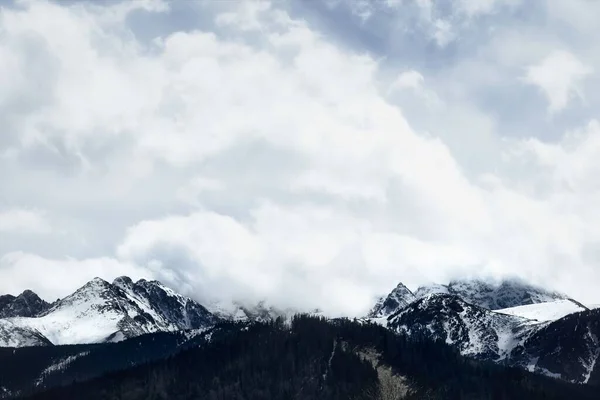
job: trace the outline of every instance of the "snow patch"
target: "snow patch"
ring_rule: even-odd
[[[508,308],[495,311],[496,313],[504,314],[526,318],[533,321],[537,321],[541,322],[552,321],[559,319],[567,315],[585,310],[584,308],[569,300],[558,300],[556,301],[526,305]]]

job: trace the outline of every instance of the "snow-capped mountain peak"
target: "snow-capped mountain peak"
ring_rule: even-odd
[[[156,281],[141,280],[135,283],[127,277],[118,277],[112,284],[100,278],[94,278],[68,296],[55,302],[50,308],[34,317],[18,317],[6,319],[8,325],[19,327],[22,336],[26,336],[23,332],[29,332],[28,337],[35,337],[39,334],[53,344],[67,344],[116,341],[150,332],[202,328],[212,325],[218,319],[201,305],[190,298],[180,295]],[[4,329],[4,336],[0,338],[0,345],[14,344],[16,339],[7,336],[8,329]]]

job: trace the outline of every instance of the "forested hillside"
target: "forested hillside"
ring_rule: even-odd
[[[597,388],[573,385],[516,369],[478,362],[460,356],[455,350],[440,342],[433,342],[417,335],[411,337],[399,336],[377,325],[343,319],[331,321],[312,316],[295,316],[288,326],[280,319],[270,323],[224,323],[217,326],[199,345],[168,358],[114,373],[89,381],[55,389],[36,395],[31,399],[118,399],[123,400],[146,399],[208,399],[212,400],[335,399],[343,400],[394,399],[595,399]],[[381,370],[390,367],[394,376],[386,376]],[[378,360],[373,360],[372,354],[378,355]]]

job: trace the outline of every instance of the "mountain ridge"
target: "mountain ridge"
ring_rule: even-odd
[[[0,318],[21,317],[33,317],[43,312],[52,306],[51,304],[43,300],[35,293],[31,290],[27,289],[17,296],[14,296],[9,294],[0,296]]]
[[[189,298],[178,294],[156,281],[139,280],[135,283],[126,277],[121,277],[110,283],[100,278],[94,278],[69,295],[58,300],[45,310],[32,317],[13,317],[5,319],[4,326],[8,323],[20,328],[22,336],[35,337],[41,335],[53,344],[69,344],[117,341],[147,333],[159,331],[169,331],[207,327],[218,320],[200,304]],[[0,344],[15,343],[15,339],[5,332],[0,337]],[[31,339],[26,344],[31,344]]]
[[[455,348],[461,355],[481,360],[504,364],[578,383],[597,382],[596,362],[600,354],[600,331],[594,318],[600,319],[600,311],[591,310],[565,295],[517,281],[510,281],[491,284],[476,280],[453,281],[446,285],[432,285],[421,287],[414,293],[402,283],[398,283],[388,295],[380,298],[363,321],[375,322],[398,334],[406,336],[423,336],[433,340],[440,340]],[[221,322],[274,323],[276,319],[290,322],[297,310],[278,309],[263,302],[250,306],[239,303],[211,303],[206,307],[192,299],[177,293],[158,281],[141,279],[136,282],[123,275],[110,282],[95,277],[69,295],[45,306],[32,317],[20,316],[0,319],[0,346],[49,346],[65,344],[117,342],[142,335],[163,332],[190,332],[206,330]],[[16,296],[3,296],[4,306],[15,303]],[[15,307],[16,312],[31,313],[31,309]],[[490,308],[509,304],[513,307],[494,310]],[[37,294],[27,292],[25,296],[35,300]]]

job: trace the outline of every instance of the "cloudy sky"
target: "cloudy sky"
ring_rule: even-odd
[[[213,1],[4,1],[0,5],[0,293],[18,293],[28,287],[50,300],[66,295],[96,275],[109,280],[120,275],[154,278],[200,300],[216,299],[267,300],[279,306],[319,307],[331,313],[362,314],[375,296],[389,291],[400,280],[411,286],[463,276],[517,276],[570,294],[585,302],[600,302],[600,115],[600,43],[597,39],[600,2],[584,0],[442,0],[221,2]]]

